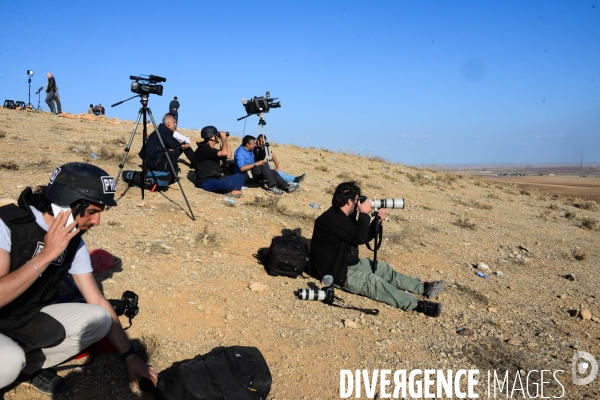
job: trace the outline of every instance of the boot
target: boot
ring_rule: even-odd
[[[443,290],[445,286],[445,281],[441,280],[442,281],[426,282],[424,284],[424,289],[423,296],[424,296],[429,299],[435,299],[440,295]]]
[[[442,304],[428,301],[418,301],[418,305],[414,310],[418,312],[422,313],[427,316],[433,317],[435,318],[440,316],[442,311]]]

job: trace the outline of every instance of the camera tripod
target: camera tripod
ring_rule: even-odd
[[[191,208],[173,164],[169,156],[168,151],[159,132],[151,111],[147,106],[148,102],[148,94],[140,94],[114,104],[110,107],[114,107],[123,103],[136,97],[140,97],[142,106],[139,111],[138,116],[125,151],[124,157],[119,167],[119,171],[115,179],[115,185],[117,184],[120,177],[129,153],[136,131],[141,119],[143,127],[142,146],[142,178],[141,191],[142,201],[144,198],[144,182],[148,169],[146,165],[146,144],[148,136],[147,133],[147,115],[149,117],[159,140],[173,177],[178,184],[184,199],[189,210],[191,219],[195,221],[195,217]]]
[[[31,88],[31,75],[28,75],[28,87],[29,85],[28,96],[29,96],[28,98],[29,100],[25,107],[26,108],[30,107],[33,108],[33,106],[31,103],[31,94],[30,96]],[[38,103],[38,108],[39,106],[39,101]]]

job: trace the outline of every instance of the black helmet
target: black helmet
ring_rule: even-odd
[[[114,199],[116,188],[115,180],[105,171],[100,168],[90,164],[73,162],[57,167],[50,178],[48,185],[44,193],[45,197],[52,202],[60,206],[69,206],[78,201],[82,200],[86,200],[90,202],[110,206],[116,206],[117,202]]]
[[[205,126],[201,131],[201,137],[205,139],[207,139],[211,138],[215,135],[219,133],[216,127],[212,126]]]

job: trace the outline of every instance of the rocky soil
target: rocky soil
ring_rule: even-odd
[[[484,397],[488,370],[511,371],[511,386],[517,370],[565,370],[559,375],[568,399],[600,398],[600,377],[587,386],[572,385],[571,360],[576,351],[590,352],[600,362],[600,257],[600,208],[593,202],[546,194],[436,170],[415,168],[372,157],[275,144],[274,149],[286,173],[308,175],[298,192],[276,196],[257,188],[244,189],[244,195],[234,207],[222,201],[223,196],[195,188],[188,165],[181,163],[181,184],[197,220],[192,220],[178,184],[163,193],[146,193],[143,201],[139,190],[119,181],[119,205],[103,213],[102,223],[84,236],[89,249],[103,248],[118,258],[116,268],[97,276],[107,298],[119,298],[123,291],[132,290],[139,295],[140,312],[127,332],[135,343],[147,350],[149,362],[161,371],[177,361],[207,352],[217,346],[242,345],[258,347],[265,355],[274,378],[270,399],[332,399],[340,397],[340,370],[480,369],[479,394]],[[330,205],[332,190],[338,183],[356,178],[369,198],[405,198],[405,210],[388,210],[389,219],[384,222],[384,242],[377,255],[401,272],[427,280],[445,279],[449,285],[439,300],[445,304],[441,318],[432,319],[339,291],[347,306],[380,309],[378,316],[296,299],[293,292],[317,281],[268,276],[254,256],[259,248],[268,246],[272,237],[295,228],[310,240],[314,219]],[[55,166],[72,161],[91,162],[116,175],[134,124],[130,121],[0,109],[0,198],[3,203],[14,201],[25,187],[46,184]],[[137,399],[151,396],[130,391],[124,365],[114,353],[99,356],[90,364],[60,371],[72,387],[66,399]],[[142,134],[138,131],[124,169],[138,169]],[[19,386],[5,394],[6,399],[41,399],[46,397]],[[555,383],[546,386],[545,396],[561,396],[561,387]],[[200,141],[199,131],[179,129],[185,135]],[[258,282],[266,285],[263,291],[251,291],[250,284]],[[490,276],[485,280],[476,275],[478,261],[480,270]],[[241,138],[231,137],[234,150]],[[310,207],[310,202],[322,205],[320,210]],[[361,256],[369,256],[368,249],[362,247]]]

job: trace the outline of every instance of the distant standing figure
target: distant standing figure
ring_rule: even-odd
[[[174,100],[171,101],[169,107],[169,114],[171,114],[175,119],[178,123],[178,110],[180,106],[177,96],[176,97],[175,95]]]
[[[48,82],[46,90],[47,96],[45,100],[49,107],[51,112],[55,114],[59,114],[62,112],[61,105],[58,93],[58,88],[55,79],[50,71],[47,74]],[[56,103],[56,108],[55,110],[54,103]]]
[[[99,104],[97,107],[100,113],[100,115],[105,115],[105,108],[101,105],[103,104]]]
[[[88,114],[97,115],[97,113],[96,108],[92,105],[94,104],[90,104],[90,106],[88,110]]]

